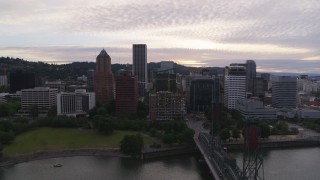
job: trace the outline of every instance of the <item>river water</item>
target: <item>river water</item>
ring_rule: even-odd
[[[115,180],[203,180],[212,179],[208,169],[203,161],[201,161],[201,156],[197,155],[181,155],[177,156],[162,158],[158,158],[150,160],[143,160],[112,157],[101,157],[87,156],[77,157],[57,158],[40,160],[18,164],[13,166],[4,167],[0,168],[0,179],[3,180],[89,180],[107,180],[105,179]],[[265,179],[272,180],[320,180],[320,174],[319,168],[320,160],[320,147],[314,148],[288,149],[272,150],[264,151],[264,169]],[[233,153],[239,165],[243,162],[241,153]],[[64,166],[55,169],[52,164],[60,163]]]
[[[23,163],[8,167],[0,168],[0,179],[3,180],[172,180],[201,180],[212,179],[209,170],[204,162],[199,162],[200,155],[178,155],[180,156],[173,157],[159,158],[150,160],[130,159],[126,158],[110,157],[80,156],[76,157],[58,158],[40,160]],[[52,164],[59,163],[63,165],[62,167],[54,168]]]

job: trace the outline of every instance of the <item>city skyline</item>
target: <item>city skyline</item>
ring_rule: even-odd
[[[59,64],[75,61],[89,61],[94,62],[97,53],[104,47],[113,59],[113,63],[132,63],[132,44],[142,43],[148,45],[148,62],[157,62],[165,60],[171,60],[177,63],[189,66],[226,66],[233,62],[242,63],[249,59],[255,60],[258,72],[273,72],[320,73],[320,43],[319,39],[320,31],[320,4],[315,1],[260,1],[187,1],[165,1],[152,2],[141,0],[133,3],[129,1],[98,1],[94,3],[84,0],[79,1],[73,0],[67,2],[30,0],[26,2],[21,2],[16,1],[0,1],[0,56],[17,57],[32,61],[42,61]]]

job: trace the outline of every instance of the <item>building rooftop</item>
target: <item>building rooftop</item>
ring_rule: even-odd
[[[106,49],[102,49],[99,55],[97,56],[99,57],[106,58],[110,58],[110,57],[106,51],[104,50]]]

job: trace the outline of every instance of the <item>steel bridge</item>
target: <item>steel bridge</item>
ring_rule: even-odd
[[[206,133],[199,133],[198,137],[193,139],[195,142],[197,146],[204,158],[214,178],[214,179],[219,180],[217,179],[226,180],[237,180],[244,179],[243,174],[241,170],[236,163],[235,159],[230,158],[227,153],[225,149],[222,147],[220,145],[210,134]]]

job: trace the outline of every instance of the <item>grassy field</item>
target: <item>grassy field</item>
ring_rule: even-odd
[[[53,150],[71,149],[84,148],[100,148],[104,147],[113,148],[118,148],[121,140],[125,135],[130,134],[135,134],[138,132],[128,131],[114,131],[114,133],[110,135],[103,135],[98,133],[94,130],[69,129],[65,128],[58,128],[60,129],[52,128],[42,128],[27,132],[16,137],[14,141],[11,145],[6,146],[3,150],[3,156],[12,156],[29,153],[40,151]],[[145,145],[149,145],[152,144],[152,140],[148,135],[143,135]]]

